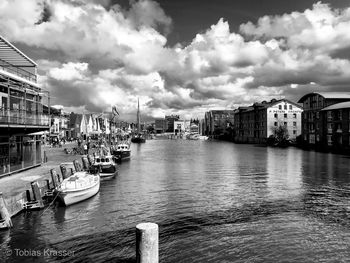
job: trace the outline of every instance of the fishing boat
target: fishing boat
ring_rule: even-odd
[[[82,201],[92,197],[98,193],[100,188],[100,178],[99,174],[92,174],[88,172],[81,171],[75,173],[69,177],[63,180],[61,184],[56,188],[57,195],[59,199],[63,205],[68,206]]]
[[[137,133],[132,136],[131,141],[131,142],[136,143],[145,143],[146,141],[146,140],[144,136],[141,132],[140,127],[140,112],[139,105],[139,101],[138,99],[138,103],[137,118]]]
[[[115,145],[111,151],[113,155],[114,156],[115,156],[118,161],[122,161],[125,160],[130,159],[131,154],[130,143],[126,141],[121,141],[116,146]]]
[[[95,156],[94,159],[93,163],[90,169],[95,172],[98,172],[101,178],[101,179],[114,177],[118,174],[118,170],[117,165],[115,161],[115,157],[112,155],[108,155],[104,156]]]

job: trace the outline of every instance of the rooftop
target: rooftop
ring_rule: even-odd
[[[36,67],[37,65],[35,62],[18,49],[12,44],[3,37],[0,34],[0,59],[14,66],[19,67]]]
[[[348,102],[343,102],[331,105],[331,106],[326,107],[323,109],[322,110],[322,111],[333,110],[339,109],[350,108],[350,101],[346,101]]]
[[[314,95],[319,95],[325,98],[326,99],[349,99],[350,101],[350,92],[314,92],[306,94],[304,96],[299,99],[298,103],[302,103],[307,97]]]

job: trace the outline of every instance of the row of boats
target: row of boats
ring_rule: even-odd
[[[92,156],[90,155],[82,157],[83,167],[80,167],[78,163],[74,163],[75,172],[73,172],[70,176],[66,178],[54,189],[53,193],[63,205],[68,206],[85,200],[97,194],[100,188],[100,181],[104,179],[109,179],[115,177],[118,173],[118,167],[117,163],[130,158],[131,154],[130,143],[126,141],[123,141],[114,146],[109,149],[100,149],[101,154]]]

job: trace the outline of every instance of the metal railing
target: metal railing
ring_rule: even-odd
[[[0,59],[0,69],[16,75],[23,78],[36,83],[37,81],[37,76],[34,74],[22,69],[18,67],[16,67],[5,61]]]
[[[38,114],[19,110],[15,110],[3,109],[1,110],[0,111],[0,124],[16,125],[35,126],[49,126],[50,122],[50,118],[49,115],[45,114]]]

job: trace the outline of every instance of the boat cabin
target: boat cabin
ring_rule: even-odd
[[[94,161],[94,165],[100,165],[109,164],[115,161],[113,156],[97,156],[99,157],[95,157]]]

